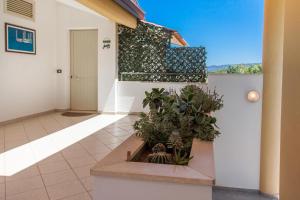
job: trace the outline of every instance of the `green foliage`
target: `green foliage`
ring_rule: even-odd
[[[217,111],[223,107],[223,103],[222,98],[214,91],[205,90],[195,85],[188,85],[182,89],[179,95],[175,92],[167,92],[163,89],[154,88],[151,92],[146,92],[146,97],[143,103],[143,106],[149,106],[150,110],[148,114],[141,114],[141,118],[133,125],[137,135],[143,138],[144,140],[152,150],[154,155],[151,156],[159,156],[155,154],[162,151],[163,147],[167,146],[168,149],[173,149],[174,153],[174,164],[184,164],[190,160],[189,155],[191,148],[193,138],[198,138],[205,141],[213,141],[220,133],[217,129],[216,118],[211,115],[211,112]],[[155,157],[155,162],[158,159]]]
[[[119,71],[120,73],[125,72],[136,72],[153,73],[158,71],[162,73],[167,71],[163,65],[165,61],[166,50],[169,44],[171,36],[171,32],[166,30],[162,27],[158,27],[141,22],[139,22],[136,29],[132,29],[122,25],[118,25],[119,33]]]
[[[136,135],[142,137],[144,141],[146,141],[148,145],[152,148],[155,144],[161,143],[166,144],[173,128],[173,125],[170,123],[163,123],[162,117],[151,117],[151,120],[149,115],[143,115],[145,114],[141,115],[141,120],[135,122],[134,127],[136,131]]]
[[[230,65],[224,69],[218,70],[211,73],[222,74],[257,74],[262,73],[262,65],[260,64],[238,64],[236,65]]]
[[[201,115],[203,116],[199,116],[195,117],[195,125],[193,128],[193,130],[195,137],[201,139],[205,141],[212,141],[218,136],[221,134],[218,130],[216,130],[217,127],[216,122],[216,118],[206,114]]]
[[[155,110],[159,109],[162,105],[163,101],[166,97],[167,96],[165,92],[164,94],[165,89],[164,88],[160,89],[156,88],[153,88],[151,93],[150,93],[146,91],[145,93],[146,97],[143,101],[143,105],[144,109],[148,104],[151,110],[155,109]]]
[[[169,148],[179,149],[183,149],[184,147],[183,141],[182,138],[179,133],[174,131],[170,136],[168,140],[168,143],[167,144]]]
[[[176,150],[175,148],[174,163],[177,165],[187,165],[190,160],[194,158],[193,157],[189,157],[187,153],[187,152],[180,150]]]
[[[212,91],[206,90],[202,90],[204,89],[198,87],[195,85],[189,85],[187,86],[181,90],[181,94],[180,99],[182,99],[183,104],[180,106],[185,106],[182,109],[184,110],[190,108],[190,109],[196,111],[194,112],[208,113],[216,111],[222,108],[223,106],[222,95],[220,98],[216,91],[210,92]]]
[[[119,39],[119,53],[118,57],[119,75],[119,80],[124,81],[149,81],[158,82],[156,81],[165,82],[205,82],[207,77],[206,66],[206,51],[204,47],[195,47],[191,48],[189,47],[171,48],[170,42],[172,37],[172,33],[169,29],[139,21],[136,29],[132,29],[122,25],[118,25]]]
[[[223,103],[222,96],[221,97],[214,91],[204,90],[194,85],[189,85],[182,89],[180,97],[177,102],[177,112],[179,116],[180,125],[181,125],[180,130],[183,136],[187,138],[192,137],[201,139],[207,141],[213,141],[220,133],[216,128],[216,118],[211,116],[210,112],[215,112],[223,107]]]

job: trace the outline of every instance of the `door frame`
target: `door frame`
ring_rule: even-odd
[[[100,40],[99,33],[99,29],[95,27],[90,27],[92,28],[69,28],[68,32],[69,42],[69,77],[68,75],[69,81],[69,86],[70,84],[69,91],[69,102],[71,112],[72,110],[72,100],[71,95],[72,85],[71,80],[72,82],[72,60],[71,51],[72,53],[71,46],[71,42],[72,44],[71,37],[71,32],[74,31],[90,31],[92,30],[97,31],[97,64],[96,83],[97,81],[96,88],[97,88],[96,93],[96,100],[97,104],[96,106],[96,110],[83,110],[81,111],[94,112],[98,112],[99,106],[99,85],[99,52],[100,54],[99,47],[99,38]],[[82,110],[78,110],[79,112]]]

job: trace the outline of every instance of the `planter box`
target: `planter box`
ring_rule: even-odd
[[[193,200],[212,200],[212,187],[215,181],[215,174],[213,152],[213,144],[210,142],[205,142],[198,140],[193,141],[191,153],[192,159],[187,166],[146,163],[140,162],[133,162],[127,161],[127,152],[130,151],[135,155],[144,147],[144,143],[140,138],[133,135],[98,163],[91,170],[91,174],[93,178],[93,196],[94,200],[144,200],[165,199],[180,200],[184,199]]]

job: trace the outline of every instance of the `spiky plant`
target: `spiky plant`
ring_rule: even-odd
[[[163,143],[159,143],[157,144],[152,148],[152,152],[155,153],[162,152],[166,152],[166,148],[165,145],[161,144]]]
[[[193,157],[189,157],[187,153],[181,150],[175,150],[174,159],[174,163],[177,165],[187,165],[192,158],[193,160]]]
[[[219,96],[215,91],[211,92],[195,85],[188,85],[182,89],[179,95],[175,92],[167,92],[163,89],[154,88],[151,92],[146,92],[146,97],[143,102],[144,107],[149,106],[151,112],[141,114],[141,119],[134,124],[134,128],[136,131],[136,135],[140,136],[147,144],[149,148],[155,147],[152,154],[149,155],[148,160],[150,162],[157,162],[162,163],[169,162],[171,156],[162,150],[162,145],[167,146],[168,152],[172,152],[173,157],[170,161],[176,164],[183,165],[187,164],[191,158],[189,156],[193,139],[196,138],[207,141],[213,141],[220,133],[216,124],[216,119],[211,113],[222,108],[223,104],[222,96]]]
[[[171,154],[164,152],[156,152],[158,153],[153,153],[148,155],[147,160],[150,163],[164,164],[168,164],[172,162],[172,158]]]
[[[190,102],[197,111],[204,113],[208,113],[213,112],[219,110],[223,107],[223,96],[218,95],[216,91],[215,90],[211,91],[208,88],[204,89],[195,85],[188,85],[181,90],[181,94],[180,96],[182,100],[186,102]]]

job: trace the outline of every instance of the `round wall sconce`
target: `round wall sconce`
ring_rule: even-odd
[[[251,102],[256,102],[260,99],[260,95],[258,91],[252,90],[248,92],[247,97],[248,101]]]

